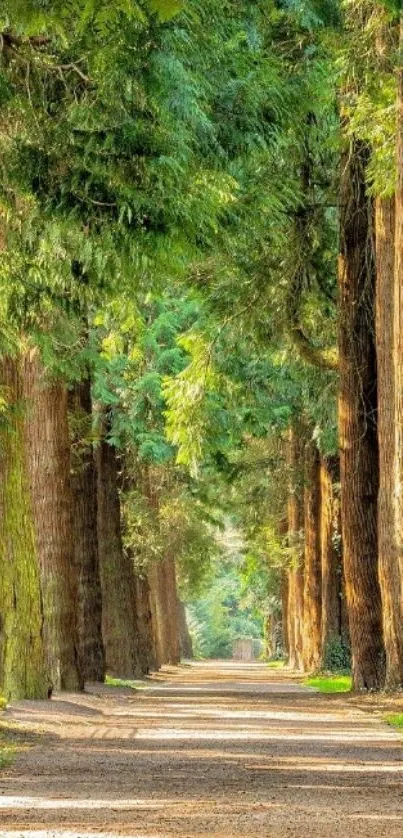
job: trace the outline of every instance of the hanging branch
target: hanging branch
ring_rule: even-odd
[[[309,128],[315,121],[314,113],[308,113],[307,118],[307,131],[304,157],[301,168],[301,186],[304,203],[298,209],[295,214],[294,223],[296,238],[299,244],[300,251],[299,264],[290,279],[286,301],[286,315],[289,335],[294,345],[302,358],[310,364],[325,370],[338,370],[337,350],[333,348],[323,348],[316,346],[306,334],[303,327],[301,313],[305,286],[309,286],[309,255],[307,251],[307,244],[309,240],[309,226],[313,205],[310,201],[313,184],[313,161],[309,146],[308,136]]]

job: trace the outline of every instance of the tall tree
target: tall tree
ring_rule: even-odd
[[[118,484],[118,469],[116,449],[107,439],[107,423],[103,435],[97,449],[98,521],[99,562],[102,593],[102,629],[106,658],[106,667],[108,674],[123,678],[134,678],[140,674],[138,643],[138,630],[136,600],[136,586],[132,562],[123,547],[120,499]]]
[[[37,699],[47,698],[51,675],[44,645],[44,619],[42,589],[35,532],[24,451],[24,428],[21,381],[19,359],[8,356],[2,359],[0,365],[0,377],[3,400],[0,419],[0,690],[7,698],[18,699],[22,698]]]
[[[393,469],[394,481],[393,493],[394,501],[394,521],[395,545],[400,575],[400,588],[394,575],[394,592],[396,601],[402,603],[403,587],[403,432],[403,268],[402,248],[403,244],[403,70],[402,66],[403,46],[403,12],[400,16],[399,58],[397,101],[397,176],[395,212],[395,256],[393,290],[393,336],[391,345],[394,362],[394,396],[393,401],[395,434],[392,448],[394,459]],[[403,684],[403,646],[402,623],[403,615],[402,611],[398,629],[399,674],[390,672],[390,680],[395,686]]]
[[[26,405],[25,428],[25,442],[34,527],[42,581],[44,616],[44,635],[53,687],[75,691],[83,687],[83,679],[79,664],[79,651],[77,618],[78,582],[74,558],[73,519],[73,503],[70,480],[70,445],[68,423],[68,396],[66,386],[55,380],[48,380],[37,349],[33,348],[25,353],[22,369],[22,389]]]
[[[304,599],[303,622],[303,658],[304,668],[308,671],[317,671],[320,667],[322,656],[322,627],[321,623],[322,605],[321,550],[320,537],[321,533],[320,522],[321,515],[320,508],[321,504],[320,483],[320,456],[315,443],[308,441],[305,452],[304,522],[305,544],[304,571]]]
[[[376,317],[378,382],[378,412],[380,476],[378,507],[378,531],[379,571],[383,611],[383,625],[386,659],[386,684],[389,688],[401,685],[403,678],[403,637],[402,580],[397,533],[398,503],[396,496],[396,486],[398,479],[397,431],[395,425],[398,415],[396,400],[396,362],[394,313],[396,294],[394,265],[395,261],[395,198],[377,197],[376,202],[376,252],[377,262]]]
[[[341,548],[340,517],[340,505],[335,484],[339,482],[339,457],[331,458],[321,457],[320,472],[320,536],[321,558],[322,594],[322,658],[325,665],[330,651],[333,645],[347,644],[347,639],[343,618],[343,574]]]
[[[339,422],[341,475],[341,500],[344,565],[352,650],[354,685],[356,689],[380,689],[384,679],[384,649],[382,635],[382,610],[378,575],[377,502],[379,483],[379,466],[377,428],[377,391],[375,341],[375,273],[373,232],[374,228],[372,200],[368,194],[366,177],[370,151],[366,144],[353,138],[344,154],[341,166],[339,283],[340,287],[340,317],[339,340],[340,370]]]
[[[78,578],[78,625],[81,668],[86,681],[103,681],[105,674],[105,655],[102,634],[102,595],[100,579],[97,520],[97,481],[92,436],[92,414],[91,381],[88,374],[83,380],[75,384],[69,396],[71,438],[72,442],[72,466],[71,481],[73,497],[73,524],[75,561]]]
[[[304,608],[304,557],[301,547],[300,538],[303,527],[303,512],[302,487],[303,461],[302,457],[303,445],[303,436],[301,439],[301,423],[294,423],[290,429],[287,444],[287,461],[289,472],[289,489],[287,509],[288,527],[288,537],[293,556],[292,563],[289,571],[288,602],[288,627],[289,649],[289,661],[291,668],[303,669],[304,634],[303,630]]]

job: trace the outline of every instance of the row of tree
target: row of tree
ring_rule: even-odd
[[[185,629],[175,581],[187,600],[207,585],[212,558],[221,554],[217,529],[228,521],[243,532],[244,574],[252,604],[266,613],[269,635],[282,611],[285,643],[293,665],[310,670],[348,659],[350,645],[355,686],[359,689],[399,688],[403,680],[402,385],[403,88],[398,8],[364,0],[318,3],[144,0],[113,3],[76,0],[37,3],[2,0],[0,5],[1,209],[1,398],[0,685],[10,695],[43,696],[50,684],[70,689],[108,672],[124,678],[179,658],[179,623]]]
[[[204,64],[212,58],[213,26],[204,31],[205,11],[193,9],[178,28],[168,24],[180,5],[175,2],[91,3],[2,3],[0,4],[2,129],[1,262],[0,593],[0,690],[9,697],[45,697],[50,689],[80,690],[86,680],[103,680],[106,674],[132,679],[191,652],[184,609],[178,595],[176,562],[183,556],[181,585],[197,588],[216,546],[205,521],[213,518],[207,485],[196,487],[187,474],[174,467],[174,451],[164,434],[162,383],[164,375],[174,374],[185,365],[185,351],[176,345],[176,337],[196,320],[198,304],[184,293],[177,302],[170,288],[214,227],[214,217],[227,202],[228,173],[211,175],[207,159],[214,141],[207,117],[209,83]],[[189,38],[192,26],[209,50],[189,69],[200,48]]]
[[[163,558],[150,562],[147,570],[137,571],[128,548],[123,543],[120,492],[121,470],[116,449],[107,439],[107,417],[103,416],[96,447],[91,440],[91,399],[88,379],[69,392],[61,382],[48,381],[37,349],[29,349],[19,358],[6,357],[2,363],[2,381],[8,404],[2,431],[0,502],[2,546],[0,676],[5,695],[32,697],[46,696],[48,689],[81,690],[85,681],[103,681],[106,674],[132,680],[166,663],[178,663],[182,652],[190,654],[183,607],[178,598],[175,567],[167,542]],[[153,492],[150,503],[158,503],[158,482],[147,468],[147,491]]]
[[[283,542],[281,551],[274,549],[274,563],[286,570],[282,594],[285,641],[292,663],[308,670],[320,668],[332,657],[345,662],[350,643],[355,689],[400,688],[402,681],[402,493],[402,261],[402,35],[397,6],[352,1],[340,8],[335,4],[323,9],[298,9],[296,25],[306,52],[290,59],[302,85],[314,92],[303,113],[299,112],[293,162],[295,206],[287,205],[287,221],[280,224],[285,240],[266,234],[266,287],[262,289],[258,270],[254,275],[255,298],[235,313],[236,323],[228,326],[238,341],[248,336],[260,359],[268,357],[275,368],[274,394],[289,407],[282,412],[267,409],[267,429],[277,440],[276,464],[268,464],[275,479],[279,462],[289,462],[289,497],[263,514]],[[333,99],[321,74],[326,67],[338,92]],[[215,346],[216,366],[228,375],[228,367]],[[217,311],[220,300],[215,286],[210,301]],[[337,422],[324,402],[326,398],[337,410]],[[227,289],[228,297],[238,304],[239,294]],[[255,522],[255,535],[265,528]],[[294,353],[307,365],[302,370]],[[271,321],[279,314],[279,328]],[[318,96],[318,77],[323,86]],[[266,348],[261,338],[265,327]]]
[[[332,479],[328,461],[320,459],[317,450],[305,452],[305,545],[304,566],[289,575],[289,638],[291,659],[310,669],[323,665],[332,643],[338,636],[343,644],[348,633],[343,604],[347,609],[355,689],[401,688],[402,680],[402,498],[401,493],[402,459],[402,274],[402,75],[398,17],[387,15],[382,7],[366,4],[350,4],[345,24],[350,40],[360,34],[365,42],[361,57],[367,75],[344,78],[341,93],[342,130],[346,138],[340,161],[339,192],[338,337],[338,437],[340,477],[334,464]],[[382,151],[392,157],[388,173],[373,134],[384,130]],[[291,533],[296,526],[298,504],[295,494],[291,496],[289,523]],[[333,498],[335,478],[341,487],[340,527]],[[389,138],[385,110],[387,101],[396,118],[397,131],[392,128]],[[366,120],[370,117],[370,95],[377,120],[375,131],[362,117],[361,108],[367,107]],[[334,545],[341,534],[342,562]]]

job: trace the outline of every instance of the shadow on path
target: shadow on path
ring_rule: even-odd
[[[355,838],[401,838],[403,834],[403,742],[399,735],[344,697],[326,697],[300,686],[290,673],[271,670],[260,664],[212,663],[178,667],[150,680],[146,691],[92,689],[89,694],[57,697],[50,702],[19,702],[6,714],[32,731],[43,731],[39,744],[20,755],[12,768],[0,776],[0,838],[76,838],[88,834],[110,836],[208,836],[261,838],[344,838],[352,830]]]

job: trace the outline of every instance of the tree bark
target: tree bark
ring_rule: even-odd
[[[166,626],[168,643],[167,648],[168,663],[172,665],[176,665],[180,663],[180,643],[179,620],[179,601],[177,591],[176,570],[175,561],[172,556],[167,555],[164,559],[162,564],[163,572],[163,577],[165,581],[166,599]]]
[[[322,457],[320,465],[320,489],[321,493],[320,508],[320,533],[322,588],[322,641],[323,659],[326,660],[326,652],[333,641],[341,641],[343,629],[342,622],[342,567],[340,549],[337,542],[339,514],[339,501],[335,494],[334,484],[339,478],[339,458],[327,459]]]
[[[300,536],[302,528],[302,470],[301,453],[303,448],[302,441],[302,430],[296,422],[290,429],[287,444],[287,465],[289,472],[289,492],[287,510],[289,545],[296,554],[288,575],[288,619],[289,665],[291,669],[303,670],[303,601],[304,579],[304,558],[300,543]]]
[[[178,601],[175,560],[167,546],[166,555],[152,563],[148,570],[148,580],[150,586],[155,655],[159,665],[168,664],[177,665],[180,661],[180,643],[178,613]],[[159,490],[152,468],[148,466],[143,469],[142,478],[143,490],[157,519],[159,514]]]
[[[99,566],[97,522],[97,481],[93,447],[91,435],[92,421],[91,382],[88,377],[75,386],[69,397],[72,450],[72,468],[71,479],[74,509],[73,519],[75,560],[79,584],[78,612],[79,645],[81,667],[85,680],[103,682],[105,675],[105,654],[102,636],[102,596]]]
[[[353,139],[342,161],[339,279],[340,294],[339,341],[340,365],[339,420],[341,471],[341,500],[344,566],[351,638],[354,688],[358,690],[379,689],[384,684],[384,652],[382,634],[382,617],[377,554],[377,499],[379,483],[379,472],[377,430],[377,390],[375,346],[375,309],[374,305],[375,277],[372,203],[366,191],[366,170],[370,153],[363,142]]]
[[[172,583],[167,573],[166,560],[162,559],[154,562],[149,571],[149,578],[152,600],[152,606],[155,636],[156,656],[159,666],[170,663],[174,664],[179,662],[173,648],[174,639],[172,635],[172,624],[170,616],[170,610],[173,606],[171,600],[171,592],[168,590]]]
[[[150,590],[147,578],[136,577],[136,591],[138,632],[139,660],[139,665],[142,672],[146,674],[157,669],[155,655],[153,636],[152,617],[152,613],[150,599]]]
[[[394,390],[391,394],[392,384],[389,384],[389,394],[384,395],[393,403],[394,439],[385,441],[392,448],[393,463],[392,467],[393,485],[386,488],[393,493],[393,544],[384,545],[390,549],[389,572],[393,564],[393,572],[390,583],[390,600],[394,602],[393,626],[395,633],[394,644],[391,644],[390,631],[386,628],[385,639],[387,658],[387,684],[389,688],[401,687],[403,683],[403,497],[403,68],[402,64],[403,46],[403,13],[401,11],[399,39],[399,59],[397,101],[397,146],[396,151],[397,177],[395,203],[395,252],[393,278],[393,287],[391,295],[393,311],[386,309],[385,317],[389,319],[387,327],[390,331],[390,319],[392,319],[392,333],[389,350],[389,365],[391,356],[393,360],[393,370],[389,370]],[[390,292],[389,284],[391,280],[390,254],[388,249],[386,258],[385,277],[379,277],[379,282],[385,281],[386,285],[383,296]],[[380,241],[381,253],[390,242],[390,236],[388,242]],[[390,431],[391,419],[389,412],[385,421],[389,421],[388,431]],[[396,562],[399,570],[399,581],[397,577]],[[391,523],[388,519],[384,527]],[[387,515],[391,518],[391,510]],[[389,457],[387,452],[382,455]],[[387,618],[385,614],[384,626]],[[400,603],[400,614],[398,609]]]
[[[138,677],[140,673],[137,626],[136,599],[136,589],[133,565],[123,548],[121,528],[121,513],[117,479],[116,449],[103,438],[96,451],[98,494],[98,535],[99,561],[102,595],[102,631],[105,649],[106,667],[107,673],[115,677],[132,679]]]
[[[37,349],[33,349],[25,354],[22,367],[23,393],[26,403],[25,428],[25,441],[36,542],[41,572],[44,608],[44,633],[53,687],[70,691],[82,689],[83,680],[79,664],[77,617],[77,579],[75,569],[72,519],[72,498],[70,480],[70,449],[67,407],[67,391],[62,383],[47,380]]]
[[[1,415],[0,442],[0,691],[8,699],[42,699],[47,697],[50,681],[50,677],[44,645],[43,628],[44,619],[41,581],[24,453],[24,427],[22,411],[20,374],[17,360],[6,357],[0,361],[0,378],[2,390],[7,402],[7,412]]]
[[[154,561],[148,569],[147,578],[149,589],[150,609],[151,613],[152,641],[153,656],[155,663],[155,669],[159,669],[164,662],[164,650],[161,635],[161,622],[162,618],[160,613],[159,602],[159,582],[158,563]]]
[[[384,639],[386,658],[386,686],[391,689],[400,687],[403,683],[403,626],[402,581],[399,563],[396,511],[396,497],[398,492],[397,445],[398,441],[395,424],[398,419],[396,408],[396,354],[394,347],[395,271],[395,199],[378,198],[376,202],[376,246],[377,268],[376,297],[376,338],[378,381],[379,488],[378,507],[378,548],[379,574],[382,602]]]
[[[180,636],[180,643],[181,657],[187,659],[192,659],[193,655],[192,640],[190,635],[187,620],[185,604],[178,599],[178,617]]]
[[[288,664],[291,669],[296,669],[296,616],[295,612],[296,608],[295,602],[296,598],[295,587],[295,572],[294,568],[290,568],[288,572],[288,592],[287,615],[287,630],[289,647],[288,645]]]
[[[289,639],[288,630],[289,626],[288,613],[289,591],[289,579],[287,573],[283,571],[281,581],[281,590],[282,612],[282,642],[283,656],[288,658],[289,654]]]
[[[321,568],[320,521],[320,459],[316,444],[309,442],[306,447],[305,458],[304,518],[305,549],[304,578],[304,632],[303,655],[304,669],[309,672],[320,670],[322,656],[321,633],[321,616],[322,608],[321,595],[322,591]]]

